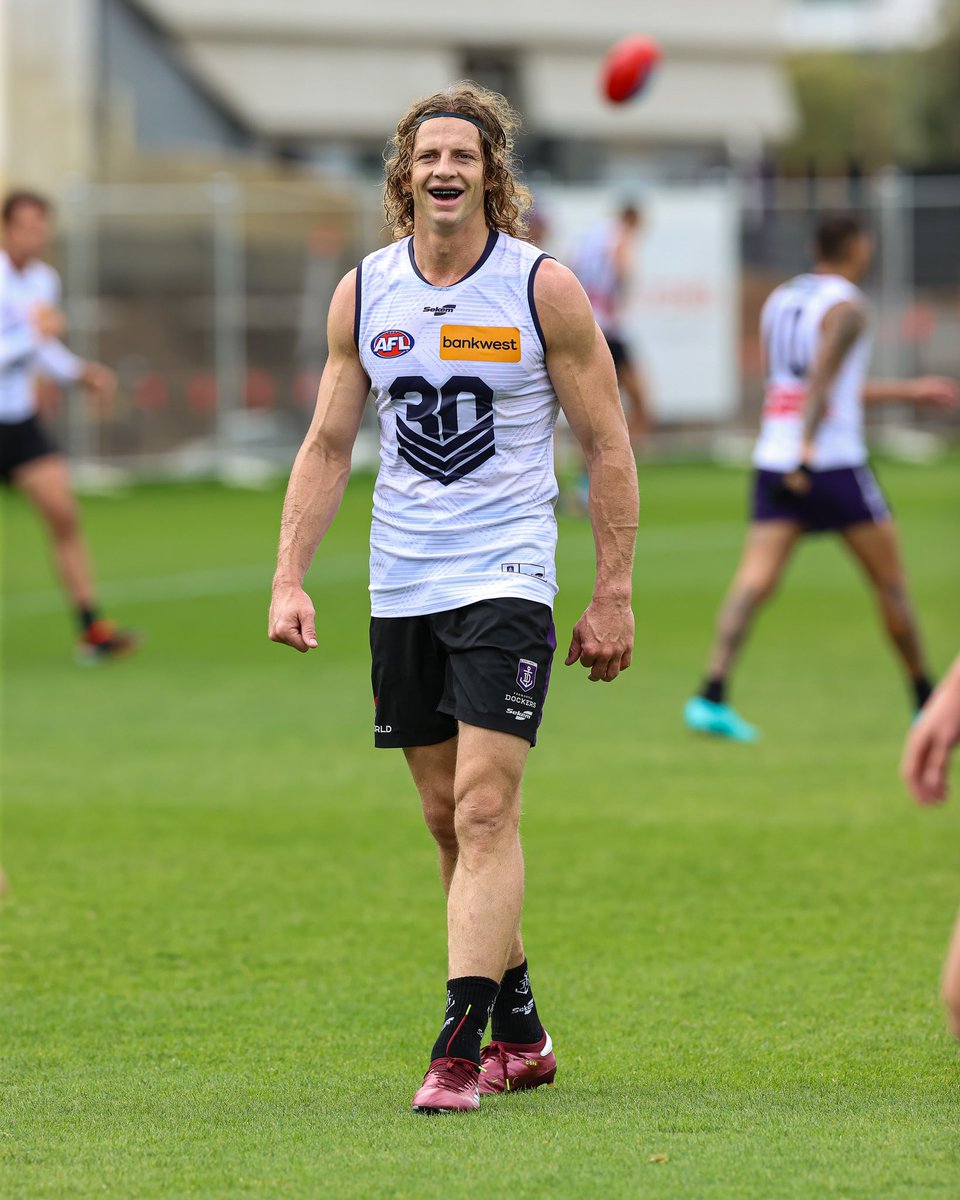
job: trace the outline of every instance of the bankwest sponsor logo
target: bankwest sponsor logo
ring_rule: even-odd
[[[390,329],[377,334],[371,341],[371,350],[377,356],[384,359],[392,359],[406,354],[414,347],[414,338],[407,332],[397,329]]]
[[[513,327],[483,327],[443,325],[440,331],[440,359],[491,362],[519,362],[521,357],[520,329]]]

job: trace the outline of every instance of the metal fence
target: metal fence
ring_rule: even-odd
[[[46,384],[41,401],[77,467],[93,477],[115,467],[154,475],[255,477],[264,471],[287,465],[309,421],[326,352],[326,310],[337,280],[382,238],[375,193],[365,206],[343,190],[309,184],[242,184],[221,175],[205,185],[172,184],[76,186],[62,197],[57,258],[63,277],[70,346],[82,355],[108,363],[116,369],[120,388],[112,411],[102,413]]]
[[[57,260],[63,275],[71,347],[117,368],[120,387],[114,411],[97,414],[78,397],[65,397],[47,383],[40,400],[78,469],[96,477],[117,469],[162,476],[219,475],[240,480],[286,469],[308,424],[325,355],[325,314],[335,284],[366,252],[386,241],[375,187],[310,183],[245,183],[219,176],[206,184],[75,185],[61,199]],[[761,395],[757,319],[762,301],[776,283],[804,267],[815,212],[827,208],[859,207],[869,216],[877,239],[877,257],[867,289],[875,308],[877,374],[943,373],[960,376],[960,178],[912,179],[891,173],[867,181],[731,182],[740,214],[738,346],[739,382],[731,416],[720,425],[681,428],[667,421],[657,433],[664,447],[676,438],[708,448],[718,433],[745,432],[754,425]],[[910,431],[960,437],[957,420],[896,411],[885,420]],[[357,450],[360,459],[373,457],[374,441],[369,420]]]

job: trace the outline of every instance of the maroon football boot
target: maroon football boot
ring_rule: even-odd
[[[481,1094],[495,1094],[533,1088],[543,1085],[552,1084],[556,1074],[556,1061],[550,1036],[544,1031],[542,1039],[534,1044],[516,1044],[493,1041],[481,1049],[481,1072],[479,1090]]]
[[[480,1105],[478,1081],[480,1076],[480,1069],[473,1061],[452,1057],[442,1057],[432,1061],[424,1078],[423,1084],[415,1094],[412,1106],[414,1112],[432,1114],[478,1110]]]
[[[135,652],[141,644],[141,637],[132,631],[118,629],[113,622],[98,618],[81,634],[76,643],[75,660],[81,665],[89,665],[110,660],[116,660],[127,656]]]

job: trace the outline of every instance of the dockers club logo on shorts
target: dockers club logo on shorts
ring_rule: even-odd
[[[525,691],[529,692],[535,687],[538,666],[536,662],[520,658],[517,673],[517,684]]]
[[[378,357],[384,359],[393,359],[409,353],[415,343],[413,336],[401,329],[390,329],[379,333],[371,340],[371,351]]]

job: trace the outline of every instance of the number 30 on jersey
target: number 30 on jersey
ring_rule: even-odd
[[[388,389],[391,399],[397,402],[408,401],[404,419],[398,411],[396,419],[399,455],[418,472],[446,486],[469,475],[496,453],[493,413],[493,391],[484,381],[474,376],[454,375],[438,388],[418,374],[397,377]],[[474,422],[461,431],[458,401],[473,402]]]

